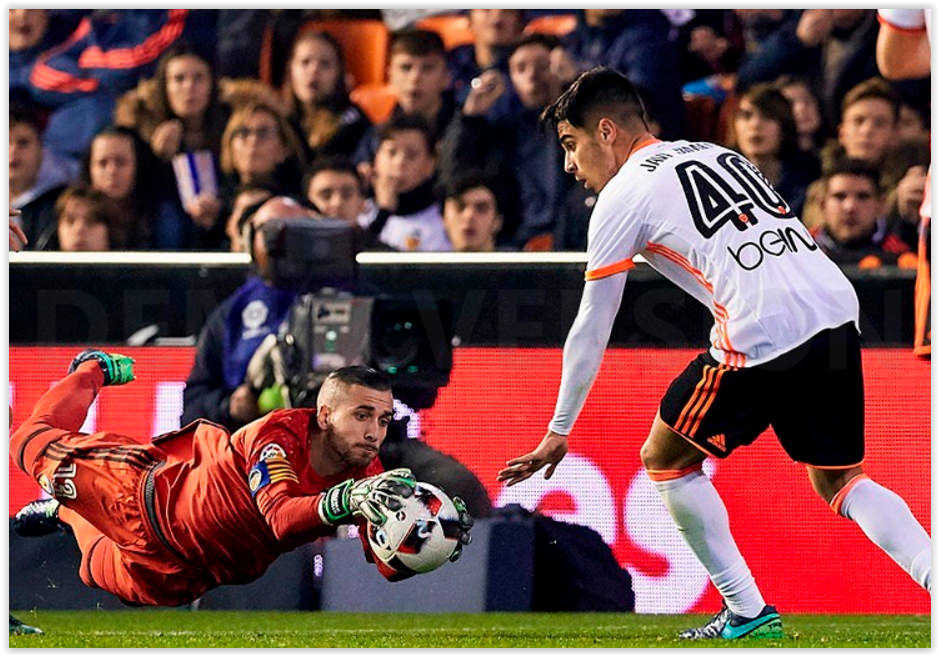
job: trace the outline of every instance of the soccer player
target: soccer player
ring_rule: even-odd
[[[876,50],[877,64],[884,76],[893,80],[926,77],[930,72],[932,8],[912,9],[889,8],[877,10],[881,25],[878,35]],[[931,186],[930,182],[931,168],[927,174],[924,196],[920,211],[917,277],[915,287],[915,314],[914,353],[919,357],[931,358],[930,283]]]
[[[640,253],[658,271],[711,309],[715,318],[710,348],[693,360],[668,388],[639,456],[672,517],[726,603],[708,624],[682,632],[681,638],[737,638],[748,635],[781,636],[781,617],[763,598],[731,535],[726,507],[700,466],[707,455],[725,459],[738,446],[748,445],[771,424],[790,458],[806,465],[811,484],[836,513],[851,519],[922,586],[931,589],[931,540],[900,497],[863,474],[863,387],[858,329],[858,301],[849,280],[818,248],[800,221],[754,166],[736,152],[707,142],[657,141],[646,130],[643,108],[630,81],[608,68],[586,71],[542,116],[555,123],[568,171],[599,194],[589,226],[586,281],[580,308],[564,347],[562,375],[556,408],[546,436],[534,451],[508,461],[498,478],[513,486],[547,466],[545,477],[550,477],[567,451],[567,439],[600,366],[634,254]]]
[[[413,491],[415,480],[407,468],[383,472],[377,454],[392,416],[391,383],[380,373],[364,366],[346,367],[332,372],[320,388],[316,408],[275,411],[231,434],[211,421],[199,420],[145,444],[112,432],[84,434],[77,431],[100,388],[133,381],[132,359],[87,349],[74,358],[68,374],[41,398],[29,419],[10,438],[13,461],[54,498],[31,502],[17,515],[14,526],[22,534],[44,534],[63,522],[72,528],[82,554],[79,575],[84,584],[106,590],[130,605],[176,605],[188,603],[218,585],[249,582],[261,576],[278,555],[333,532],[337,525],[358,523],[365,519],[380,525]],[[405,577],[374,558],[366,545],[366,555],[390,581]],[[461,516],[460,541],[468,542],[470,521]]]

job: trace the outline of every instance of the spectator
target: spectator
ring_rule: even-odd
[[[282,195],[299,197],[304,158],[299,140],[293,129],[276,107],[260,101],[254,101],[241,106],[234,111],[222,136],[221,168],[226,177],[223,181],[223,202],[226,207],[233,207],[237,189],[245,185],[261,185],[271,189]]]
[[[157,60],[168,48],[183,40],[204,46],[208,57],[214,44],[215,11],[178,9],[125,10],[99,9],[87,14],[61,46],[44,51],[35,61],[30,72],[29,93],[34,101],[52,109],[44,140],[47,146],[61,155],[79,160],[87,150],[93,136],[110,122],[117,96],[134,86],[140,78],[153,74]]]
[[[490,252],[496,250],[496,237],[502,225],[502,218],[492,182],[477,174],[468,174],[462,177],[449,181],[444,191],[443,212],[443,221],[453,251],[462,252]]]
[[[270,188],[263,185],[248,184],[239,187],[236,191],[231,212],[226,222],[226,236],[229,241],[229,251],[234,252],[245,252],[242,236],[245,220],[248,218],[268,200],[276,194]]]
[[[117,207],[119,220],[110,226],[110,245],[113,250],[173,249],[177,245],[173,240],[178,233],[178,226],[187,219],[179,212],[177,203],[167,199],[169,195],[163,177],[152,173],[155,169],[149,147],[141,141],[135,132],[127,128],[113,126],[104,129],[94,137],[86,159],[82,177],[84,182],[105,194]]]
[[[39,55],[44,51],[65,40],[88,10],[10,9],[8,15],[10,24],[9,37],[9,83],[11,98],[26,95],[18,98],[20,102],[29,102],[30,72]]]
[[[257,394],[245,380],[248,363],[257,348],[267,335],[274,333],[285,318],[297,294],[296,290],[280,288],[274,285],[272,269],[260,227],[270,219],[303,216],[313,217],[313,213],[288,197],[279,196],[266,201],[248,220],[242,237],[251,247],[253,273],[246,282],[212,312],[202,330],[197,344],[195,360],[184,390],[181,426],[200,418],[207,418],[233,431],[260,416]]]
[[[899,146],[891,151],[885,162],[881,179],[884,188],[890,190],[886,197],[888,220],[891,232],[912,250],[916,249],[918,238],[918,228],[920,220],[920,208],[923,203],[930,160],[929,137],[921,137],[913,139],[900,141]]]
[[[782,75],[774,82],[774,86],[789,100],[798,133],[799,149],[803,152],[817,156],[829,135],[828,128],[822,113],[819,100],[813,91],[807,79],[791,75]]]
[[[864,161],[873,166],[880,166],[888,152],[895,143],[897,136],[896,128],[899,117],[900,100],[898,95],[886,81],[881,78],[871,78],[852,88],[843,98],[841,121],[838,127],[838,141],[847,157]]]
[[[181,151],[210,150],[215,157],[219,157],[221,136],[231,110],[220,102],[218,84],[210,62],[196,50],[185,44],[178,44],[166,52],[160,59],[154,77],[140,83],[137,88],[121,97],[115,110],[115,122],[135,129],[143,140],[150,144],[154,154],[162,160],[168,160]]]
[[[180,44],[168,50],[160,60],[154,78],[146,80],[120,98],[115,109],[115,123],[134,129],[143,140],[149,144],[154,155],[161,160],[167,162],[180,152],[209,151],[213,163],[212,180],[217,179],[217,169],[222,131],[230,113],[229,107],[219,101],[218,84],[209,62],[188,45]],[[170,238],[171,247],[205,246],[207,234],[215,225],[221,209],[215,184],[186,201],[183,208],[191,220],[176,226],[177,234]],[[163,176],[173,175],[167,166]]]
[[[573,182],[572,177],[564,173],[561,163],[563,157],[555,135],[538,119],[541,110],[558,96],[561,82],[551,69],[551,58],[560,42],[554,37],[534,33],[515,43],[509,55],[510,86],[498,71],[490,70],[480,75],[480,84],[470,92],[461,112],[450,126],[442,150],[442,173],[447,180],[470,170],[478,170],[501,183],[496,195],[505,199],[516,199],[514,204],[503,207],[505,243],[521,248],[534,238],[551,233],[555,226],[556,214]]]
[[[42,126],[37,112],[24,106],[13,106],[10,110],[10,149],[9,154],[11,207],[21,211],[14,219],[26,233],[29,247],[41,249],[43,244],[54,233],[55,217],[55,201],[71,179],[69,167],[53,154],[45,152],[41,144]]]
[[[679,28],[679,36],[676,45],[680,47],[682,82],[689,82],[717,74],[733,74],[738,67],[743,48],[742,26],[732,10],[705,9],[695,9],[693,17]]]
[[[56,203],[57,225],[55,240],[48,245],[49,249],[69,252],[106,251],[110,250],[110,226],[116,222],[115,209],[112,202],[102,192],[83,186],[74,186],[65,190]]]
[[[374,206],[372,215],[362,221],[368,234],[377,236],[378,241],[399,251],[445,251],[451,248],[443,226],[440,208],[434,193],[436,155],[431,129],[420,116],[402,116],[393,119],[381,127],[378,134],[379,144],[372,167],[373,173]]]
[[[448,90],[450,78],[443,41],[437,33],[425,30],[407,29],[393,33],[390,38],[388,64],[388,82],[396,97],[396,102],[389,119],[394,120],[404,115],[416,115],[424,119],[430,129],[431,138],[435,148],[445,132],[457,108],[452,90]],[[364,178],[372,177],[367,167],[360,164],[372,161],[378,146],[378,129],[377,125],[367,132],[357,149],[354,160]]]
[[[522,37],[522,32],[525,25],[525,11],[520,9],[469,9],[470,28],[474,36],[474,43],[454,47],[449,53],[449,63],[453,76],[453,86],[458,101],[462,102],[470,91],[472,79],[478,76],[485,70],[494,68],[508,75],[508,53],[514,43]]]
[[[767,84],[753,86],[742,96],[733,123],[733,145],[746,157],[755,164],[797,215],[801,214],[807,186],[819,176],[818,161],[812,156],[800,152],[798,145],[798,133],[789,102],[781,92]]]
[[[333,37],[323,32],[301,31],[294,40],[285,70],[282,94],[289,108],[289,120],[303,140],[306,156],[309,162],[320,156],[336,155],[351,156],[371,124],[362,111],[350,101],[346,86],[347,76],[341,48]]]
[[[362,183],[355,168],[349,160],[338,158],[321,158],[312,164],[305,178],[304,188],[306,197],[321,216],[332,218],[337,218],[356,225],[365,211],[367,206]]]
[[[670,40],[670,22],[660,10],[584,9],[580,15],[577,28],[564,39],[567,49],[581,70],[600,65],[608,66],[627,76],[641,91],[648,100],[648,111],[661,125],[663,138],[674,139],[684,136],[684,107],[681,94],[680,60],[678,50]]]
[[[824,194],[822,202],[823,223],[812,231],[813,237],[821,249],[837,264],[856,264],[865,268],[876,268],[885,264],[896,264],[900,256],[910,251],[900,240],[890,235],[885,218],[878,171],[867,162],[847,159],[838,163],[824,176]]]
[[[919,140],[930,136],[930,124],[928,107],[924,107],[913,103],[906,99],[901,99],[899,117],[897,125],[897,140],[901,142]]]

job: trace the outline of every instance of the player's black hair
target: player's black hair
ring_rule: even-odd
[[[882,190],[880,182],[880,173],[878,168],[872,166],[865,161],[846,157],[835,160],[830,167],[826,168],[823,176],[826,186],[831,178],[838,175],[848,175],[866,178],[870,180],[874,188],[875,192],[879,195]]]
[[[550,52],[555,48],[561,46],[561,42],[559,38],[553,35],[540,33],[532,33],[522,37],[516,41],[510,46],[506,55],[506,60],[510,59],[518,49],[531,45],[537,45],[542,46]]]
[[[354,165],[348,157],[338,156],[323,156],[315,159],[309,167],[304,177],[301,189],[306,193],[314,177],[318,174],[324,171],[328,171],[344,173],[352,176],[357,182],[361,192],[363,189],[363,183]]]
[[[443,40],[436,32],[419,29],[407,28],[392,33],[389,42],[388,53],[390,57],[395,54],[401,53],[413,56],[439,55],[446,59],[446,52]]]
[[[541,120],[555,126],[563,120],[578,128],[585,128],[595,117],[598,110],[625,121],[633,116],[646,123],[644,106],[636,88],[630,80],[618,72],[608,67],[596,67],[583,73],[551,104],[541,113]]]
[[[378,145],[394,137],[394,134],[401,131],[412,130],[420,132],[424,138],[428,153],[435,154],[435,142],[431,128],[428,122],[422,116],[411,114],[403,114],[393,118],[379,127],[378,132]]]
[[[333,371],[329,374],[324,382],[332,380],[340,382],[346,385],[357,385],[371,389],[381,391],[388,391],[392,389],[391,380],[383,373],[371,367],[360,365],[354,365],[340,368]]]
[[[475,170],[471,170],[461,174],[455,175],[445,180],[439,191],[439,196],[442,202],[452,198],[457,198],[467,191],[471,189],[482,187],[487,189],[494,195],[496,206],[496,212],[500,214],[503,213],[501,207],[502,203],[497,192],[498,185],[495,180],[479,171]]]

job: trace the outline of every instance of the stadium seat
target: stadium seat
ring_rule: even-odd
[[[561,37],[571,32],[576,28],[577,22],[576,16],[572,14],[559,14],[557,15],[546,15],[535,18],[528,22],[524,30],[525,34],[539,33],[540,34],[547,34]]]
[[[450,50],[459,46],[473,43],[475,38],[470,28],[468,16],[450,13],[449,15],[430,16],[417,22],[416,26],[420,29],[432,31],[438,34],[444,42],[445,49]]]
[[[382,83],[376,83],[356,86],[350,94],[350,99],[361,108],[371,122],[376,124],[385,122],[389,117],[395,105],[396,97],[390,85]]]
[[[379,20],[325,20],[305,22],[300,31],[320,31],[328,33],[338,41],[343,50],[347,70],[354,79],[354,86],[383,83],[385,79],[386,60],[389,36],[387,27]]]

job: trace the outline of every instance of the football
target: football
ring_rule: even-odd
[[[390,516],[382,527],[369,523],[367,529],[369,542],[375,556],[399,572],[426,573],[439,567],[447,561],[457,548],[459,531],[458,513],[451,499],[439,488],[424,482],[417,482],[413,495],[404,500],[402,508]]]

